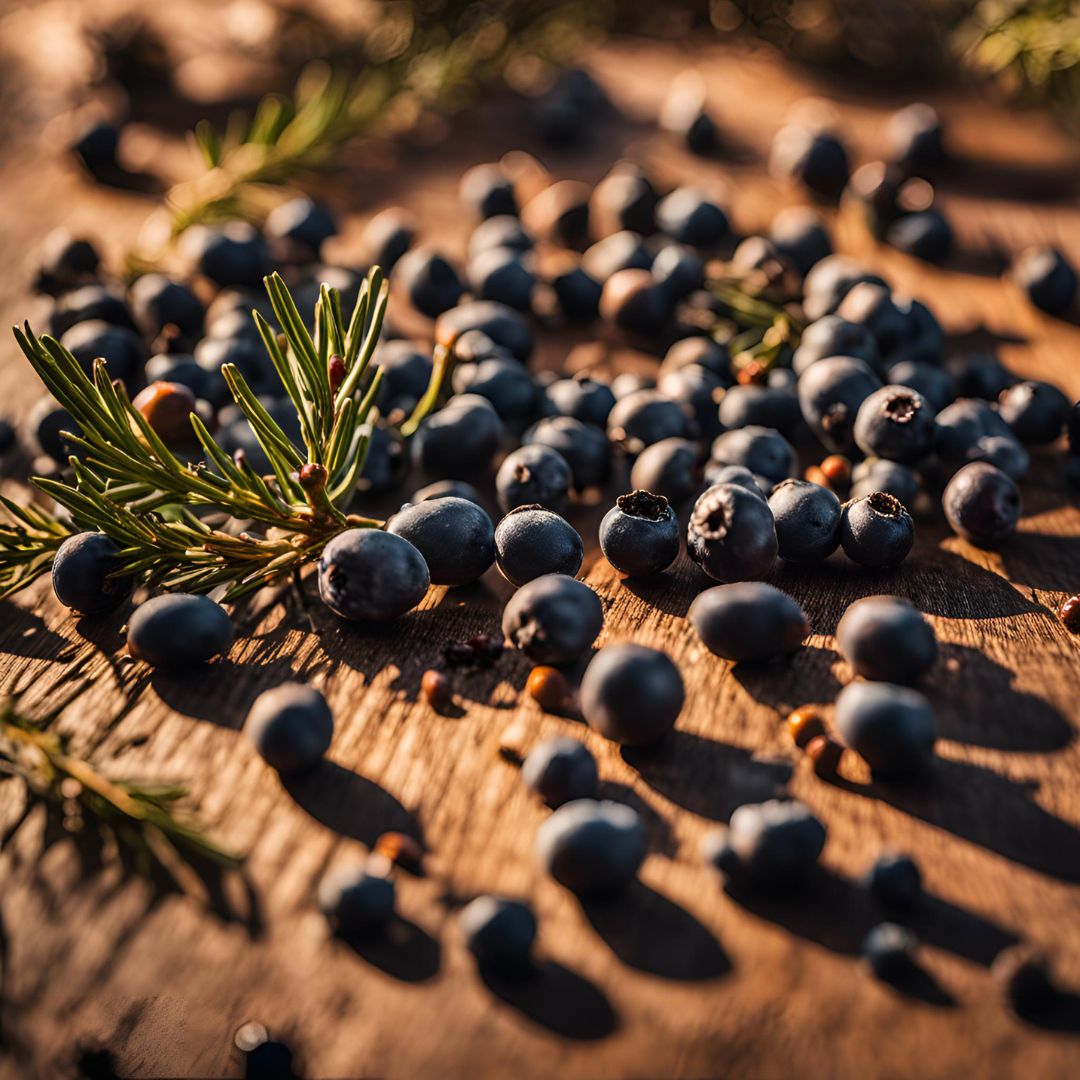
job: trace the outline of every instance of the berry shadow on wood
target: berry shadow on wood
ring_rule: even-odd
[[[832,670],[838,655],[831,650],[812,645],[805,645],[791,657],[756,664],[738,663],[732,667],[731,675],[754,700],[785,714],[807,701],[828,701],[834,699],[842,687]]]
[[[921,941],[987,968],[1000,951],[1016,942],[1015,935],[993,923],[931,894],[924,894],[911,912],[900,914],[882,909],[860,885],[820,866],[803,884],[797,895],[773,895],[752,890],[733,881],[725,884],[724,891],[734,901],[749,911],[831,951],[846,955],[860,955],[865,937],[873,927],[886,920],[902,923],[913,931]],[[933,988],[924,980],[919,980],[923,990],[929,992]]]
[[[397,914],[383,930],[366,935],[339,938],[361,958],[387,974],[404,982],[417,983],[429,980],[437,974],[441,965],[441,947],[438,941],[420,926]]]
[[[581,898],[581,907],[590,924],[621,961],[630,967],[673,980],[700,981],[718,978],[731,970],[731,962],[720,943],[707,928],[686,910],[640,881],[636,881],[616,897],[608,899]]]
[[[391,794],[374,782],[329,760],[324,760],[309,772],[297,777],[282,778],[282,784],[294,801],[313,818],[340,835],[359,841],[370,848],[382,833],[390,831],[402,832],[422,842],[421,829],[414,816]]]
[[[877,782],[858,784],[836,776],[827,781],[844,790],[881,801],[928,823],[1040,873],[1065,882],[1080,883],[1080,829],[1042,808],[1033,799],[1034,784],[1017,783],[985,767],[939,758],[934,763],[932,776],[924,785],[905,787]]]
[[[534,971],[524,978],[510,978],[481,965],[480,977],[491,993],[538,1025],[563,1038],[584,1041],[595,1041],[611,1035],[618,1026],[618,1017],[605,994],[594,984],[568,968],[554,961],[546,961],[537,965]]]
[[[963,743],[1016,752],[1047,753],[1063,749],[1073,741],[1076,733],[1062,714],[1041,697],[1013,688],[1014,673],[978,649],[951,643],[939,643],[940,660],[926,677],[922,689],[933,697],[941,737]]]
[[[775,797],[782,792],[791,776],[793,766],[787,761],[758,760],[747,750],[677,729],[658,746],[646,748],[624,748],[621,755],[652,789],[677,805],[706,819],[726,822],[737,807],[748,802],[758,802]]]

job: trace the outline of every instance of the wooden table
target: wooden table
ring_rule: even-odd
[[[0,674],[32,684],[31,696],[45,701],[84,678],[90,685],[58,722],[77,748],[112,774],[188,783],[193,807],[221,841],[247,853],[247,890],[233,879],[218,897],[155,895],[144,881],[82,868],[69,841],[45,846],[41,811],[31,813],[0,854],[3,876],[5,1076],[55,1075],[81,1042],[108,1046],[123,1076],[240,1075],[232,1033],[252,1018],[292,1044],[306,1076],[768,1077],[801,1076],[1068,1076],[1080,1069],[1077,997],[1038,1027],[1005,1011],[987,970],[997,952],[1020,937],[1047,950],[1065,987],[1080,989],[1080,708],[1080,650],[1054,613],[1080,583],[1080,514],[1064,488],[1059,457],[1038,454],[1018,536],[998,553],[978,551],[923,514],[914,552],[897,572],[872,575],[837,557],[813,571],[777,570],[772,579],[806,606],[814,636],[790,664],[739,670],[705,652],[682,617],[703,581],[684,563],[655,583],[622,582],[595,550],[596,506],[575,515],[591,546],[583,574],[605,603],[603,643],[630,638],[666,649],[683,670],[689,697],[676,734],[655,752],[630,754],[520,697],[528,665],[510,654],[491,672],[456,677],[461,715],[442,717],[418,700],[419,679],[447,642],[494,629],[508,590],[493,573],[469,590],[432,589],[418,611],[383,631],[346,626],[316,605],[310,630],[291,593],[248,616],[229,656],[187,676],[154,675],[121,657],[121,622],[76,623],[57,607],[45,582],[0,610]],[[952,266],[935,270],[873,245],[850,219],[837,224],[838,242],[932,305],[958,346],[993,345],[1018,373],[1053,380],[1080,397],[1080,329],[1034,312],[998,274],[997,255],[1036,241],[1055,241],[1080,262],[1080,152],[1044,118],[989,104],[973,91],[933,92],[961,162],[940,189],[961,249]],[[553,173],[596,180],[616,154],[641,159],[664,185],[689,180],[722,193],[740,230],[750,233],[799,196],[766,176],[767,144],[791,102],[807,94],[829,95],[860,162],[880,154],[883,120],[902,101],[871,89],[819,85],[761,55],[620,43],[591,54],[588,64],[625,113],[585,154],[545,155]],[[818,780],[790,746],[782,721],[793,705],[831,700],[850,675],[832,648],[836,621],[853,598],[882,591],[906,595],[933,619],[944,656],[927,683],[943,732],[932,786],[914,790],[876,785],[850,756],[837,783]],[[532,841],[545,814],[497,749],[510,724],[522,724],[525,745],[555,733],[581,737],[598,757],[605,794],[634,804],[648,823],[649,853],[637,885],[613,905],[583,905],[537,870]],[[0,306],[9,324],[30,310],[23,259],[55,224],[88,229],[118,258],[154,204],[152,198],[91,187],[34,139],[30,123],[9,133],[2,182]],[[383,149],[328,190],[349,223],[338,250],[346,257],[367,214],[392,201],[417,207],[431,239],[457,253],[467,228],[455,197],[460,171],[522,142],[512,106],[495,101],[459,120],[436,146]],[[702,836],[741,803],[767,797],[790,776],[790,787],[829,827],[822,878],[797,899],[732,898],[697,853]],[[431,850],[427,877],[398,876],[400,924],[360,954],[330,939],[312,901],[318,879],[392,828],[412,830]],[[883,847],[909,851],[920,861],[930,898],[914,919],[929,980],[922,996],[901,996],[861,970],[859,942],[878,917],[856,882]],[[311,777],[283,785],[238,731],[255,695],[288,677],[322,686],[337,716],[331,759]],[[464,899],[489,891],[530,898],[540,919],[541,977],[527,985],[484,985],[456,932],[454,912]],[[692,63],[704,73],[729,147],[716,162],[690,157],[651,123],[671,76]],[[2,347],[5,404],[24,409],[39,393],[10,339]],[[655,363],[602,347],[571,352],[570,367]],[[537,363],[554,367],[582,337],[545,342]],[[0,785],[4,822],[22,812],[16,784]],[[160,161],[175,161],[175,142],[163,141]]]

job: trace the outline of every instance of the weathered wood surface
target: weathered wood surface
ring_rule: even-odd
[[[527,666],[510,655],[491,673],[459,678],[460,716],[440,717],[416,699],[420,676],[448,641],[495,629],[506,588],[494,575],[462,592],[433,589],[421,609],[382,632],[347,627],[316,607],[312,631],[291,594],[248,624],[228,657],[189,677],[151,675],[120,657],[122,614],[106,624],[76,623],[58,609],[45,585],[0,609],[0,669],[46,699],[66,680],[88,677],[93,684],[59,721],[78,749],[114,773],[188,782],[195,808],[223,842],[245,851],[253,903],[230,884],[227,905],[247,917],[226,919],[190,896],[153,897],[143,882],[82,870],[68,842],[42,850],[42,817],[32,813],[3,853],[5,1075],[56,1075],[80,1040],[107,1044],[123,1076],[239,1075],[231,1034],[252,1018],[293,1043],[307,1076],[1067,1076],[1078,1070],[1078,997],[1040,1028],[1005,1012],[987,974],[995,953],[1020,936],[1048,950],[1065,985],[1080,990],[1080,709],[1080,650],[1053,613],[1080,580],[1080,515],[1065,491],[1058,459],[1045,457],[1027,486],[1021,534],[998,554],[975,550],[923,515],[913,556],[895,573],[872,576],[837,558],[813,572],[778,571],[773,579],[806,605],[814,636],[789,665],[740,671],[704,652],[682,617],[702,581],[685,563],[658,582],[625,584],[591,551],[584,572],[607,608],[603,642],[631,638],[669,650],[688,680],[688,703],[675,735],[658,751],[625,755],[581,727],[519,700]],[[964,164],[941,188],[963,252],[950,269],[932,269],[872,246],[850,221],[838,225],[840,241],[932,305],[950,332],[994,345],[1019,373],[1053,379],[1080,396],[1080,329],[1035,313],[996,274],[996,252],[1051,238],[1080,260],[1078,146],[1039,117],[1009,112],[961,92],[937,96]],[[585,156],[547,157],[556,173],[597,179],[614,153],[638,156],[665,182],[688,179],[723,191],[740,231],[763,227],[777,207],[798,197],[767,178],[762,158],[789,102],[807,93],[830,93],[863,161],[872,157],[893,99],[813,85],[765,61],[711,51],[695,54],[734,150],[714,163],[692,159],[649,126],[669,78],[689,59],[673,47],[621,45],[599,51],[591,65],[629,117]],[[916,792],[876,785],[849,759],[841,782],[823,783],[798,762],[780,722],[791,705],[832,699],[847,676],[831,637],[845,605],[860,595],[896,591],[931,615],[945,652],[928,685],[944,733],[933,786]],[[535,869],[532,838],[544,814],[497,751],[501,733],[521,720],[528,741],[563,732],[583,738],[598,757],[605,790],[643,811],[651,848],[638,885],[619,903],[585,907]],[[153,204],[147,198],[90,188],[53,156],[12,135],[0,173],[4,196],[0,310],[9,323],[27,310],[22,259],[60,222],[89,229],[118,254]],[[697,855],[700,837],[741,802],[768,796],[792,769],[791,787],[829,826],[824,875],[802,898],[770,903],[727,895]],[[363,216],[389,201],[415,205],[440,244],[463,242],[455,183],[464,166],[498,155],[519,137],[503,106],[487,105],[436,147],[389,152],[379,171],[358,169],[331,191],[340,208]],[[328,939],[312,900],[320,875],[394,827],[413,830],[432,851],[428,877],[399,879],[401,922],[389,941],[358,954]],[[914,921],[933,983],[923,999],[900,996],[860,971],[858,943],[876,917],[854,882],[883,846],[918,856],[932,898]],[[322,685],[338,718],[330,762],[309,779],[283,786],[238,732],[256,693],[289,676]],[[484,986],[454,932],[453,907],[482,890],[530,897],[540,915],[544,977],[528,986]],[[11,342],[1,345],[4,401],[23,409],[37,393]],[[21,812],[14,785],[0,786],[3,821]],[[539,362],[558,364],[571,341],[545,346]],[[595,508],[576,517],[587,537],[595,536]]]

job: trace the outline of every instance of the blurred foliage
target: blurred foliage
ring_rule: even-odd
[[[1023,101],[1054,106],[1076,127],[1080,127],[1080,3],[1063,0],[980,0],[955,34],[956,45],[972,70],[992,76],[1011,94]]]

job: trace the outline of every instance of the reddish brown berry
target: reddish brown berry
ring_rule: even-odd
[[[1073,633],[1080,633],[1080,595],[1073,595],[1063,602],[1059,611],[1060,617],[1066,629]]]
[[[344,359],[340,356],[336,354],[330,357],[328,361],[328,377],[331,389],[336,391],[340,386],[344,380],[346,373],[346,369]]]
[[[158,381],[150,384],[141,391],[132,402],[133,406],[146,420],[155,433],[168,445],[174,445],[195,440],[189,417],[196,407],[195,397],[188,387],[172,382]]]
[[[379,836],[373,849],[374,853],[381,856],[413,873],[421,873],[423,860],[423,850],[418,842],[412,837],[401,832],[391,831]]]
[[[793,740],[798,747],[805,750],[813,738],[827,736],[827,729],[818,707],[811,705],[805,705],[794,710],[789,716],[787,722],[789,732]]]
[[[754,385],[763,383],[766,379],[767,375],[767,370],[761,363],[755,360],[751,360],[742,367],[738,372],[736,377],[739,385]]]
[[[820,468],[830,486],[834,489],[842,489],[848,487],[851,481],[851,464],[847,458],[841,455],[829,455],[821,462]]]
[[[827,736],[819,735],[809,740],[805,748],[808,758],[812,761],[815,773],[820,776],[827,777],[835,776],[837,772],[845,750],[842,745]]]
[[[424,699],[438,712],[449,704],[451,697],[451,691],[450,682],[444,674],[433,669],[424,672],[421,681],[421,689]]]
[[[546,711],[560,711],[566,708],[570,700],[570,688],[563,674],[554,667],[546,666],[536,666],[530,673],[527,683],[527,692]]]

